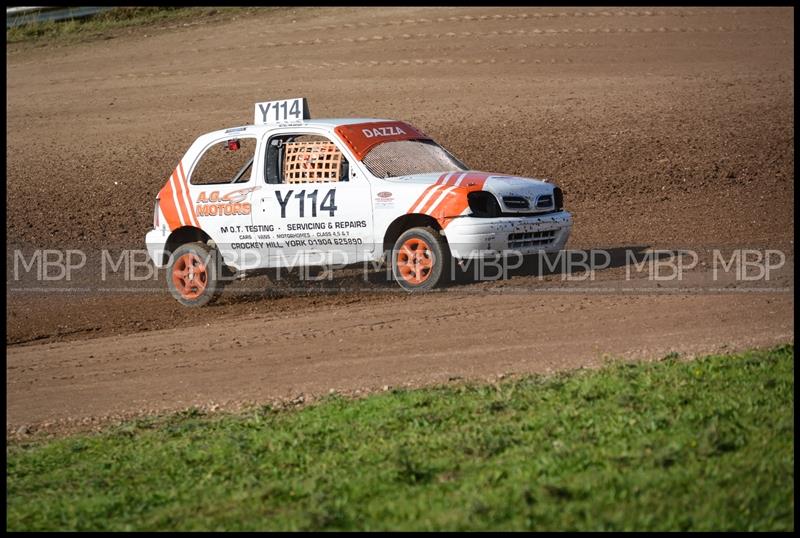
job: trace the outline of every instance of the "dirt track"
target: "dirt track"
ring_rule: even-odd
[[[318,9],[280,11],[236,21],[198,21],[189,26],[141,29],[101,41],[65,47],[8,46],[7,242],[53,248],[141,247],[152,218],[152,200],[178,158],[199,133],[250,122],[252,102],[275,97],[307,95],[315,117],[373,116],[406,119],[422,128],[476,169],[552,178],[562,187],[576,223],[569,248],[765,248],[785,250],[793,266],[794,125],[793,14],[789,9],[626,8]],[[496,283],[472,284],[422,298],[376,290],[228,298],[216,307],[191,312],[180,307],[165,293],[23,294],[7,281],[7,432],[24,424],[55,429],[100,417],[215,403],[227,406],[307,395],[468,378],[596,365],[603,353],[654,358],[670,351],[697,353],[793,341],[793,276],[785,271],[778,291],[753,293],[540,293],[543,282],[527,272],[507,280],[516,293],[497,293]],[[600,276],[620,288],[620,267]]]

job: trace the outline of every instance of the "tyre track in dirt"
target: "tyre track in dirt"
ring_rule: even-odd
[[[737,349],[771,345],[791,339],[793,328],[790,298],[759,293],[757,297],[691,296],[648,297],[488,296],[478,292],[445,301],[439,294],[395,303],[390,311],[376,312],[369,304],[344,306],[277,317],[249,316],[208,325],[202,330],[181,328],[58,344],[12,347],[7,354],[7,435],[24,426],[33,431],[70,431],[142,414],[176,411],[190,407],[235,409],[258,402],[310,401],[334,390],[343,394],[369,393],[385,386],[442,384],[451,379],[485,381],[510,374],[549,373],[565,368],[601,366],[610,356],[631,359],[658,358],[668,353],[731,352]],[[697,310],[706,312],[703,325],[696,324]],[[353,324],[352,319],[372,318],[371,323]],[[761,312],[742,317],[743,308]],[[448,331],[437,329],[446,322]]]
[[[368,36],[332,38],[323,39],[319,38],[293,41],[261,42],[258,48],[269,47],[316,46],[338,44],[366,44],[375,42],[430,39],[479,39],[536,36],[551,36],[567,34],[585,34],[666,33],[753,32],[769,31],[770,27],[729,27],[719,26],[714,28],[704,27],[661,27],[622,27],[618,28],[602,27],[574,28],[543,28],[496,30],[489,32],[473,32],[469,31],[436,33],[407,33],[395,35],[387,34],[380,34]],[[188,51],[196,53],[246,51],[254,49],[252,43],[234,46],[222,47],[192,48]]]
[[[568,18],[573,17],[600,18],[615,17],[678,17],[682,19],[708,15],[716,12],[701,9],[681,10],[656,10],[638,9],[619,11],[579,11],[543,12],[499,13],[439,17],[399,19],[386,21],[362,22],[311,26],[306,29],[313,31],[337,31],[343,29],[376,28],[387,27],[427,25],[446,23],[463,23],[490,22]],[[288,30],[272,30],[262,31],[257,35],[265,36],[283,33]],[[728,14],[733,15],[739,14],[738,10],[730,10]]]
[[[528,43],[517,44],[509,42],[508,38],[520,39],[528,37],[543,38],[558,37],[567,34],[592,34],[612,36],[622,34],[654,34],[677,33],[697,34],[720,33],[763,33],[773,29],[767,26],[705,27],[632,27],[544,28],[522,28],[483,32],[407,33],[395,35],[388,34],[275,42],[270,41],[228,46],[190,47],[186,51],[196,54],[246,52],[285,47],[317,47],[329,45],[365,45],[396,41],[413,43],[416,47],[426,40],[444,40],[457,42],[461,39],[482,39],[503,38],[503,46],[533,49],[600,49],[608,47],[629,49],[646,48],[653,45],[646,42],[633,43],[610,41],[605,43],[580,41],[574,42]],[[577,60],[554,57],[546,59],[446,58],[416,58],[393,60],[374,59],[310,63],[276,63],[255,67],[260,71],[289,68],[308,69],[351,67],[382,65],[416,65],[501,63],[506,64],[523,63],[572,63]],[[51,83],[94,83],[110,80],[135,80],[157,77],[171,77],[191,75],[247,73],[253,67],[227,67],[202,71],[180,70],[138,73],[129,71],[126,67],[126,72],[86,78],[52,78]]]

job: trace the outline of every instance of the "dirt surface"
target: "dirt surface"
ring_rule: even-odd
[[[560,291],[561,278],[521,269],[502,282],[463,284],[426,297],[408,297],[378,278],[366,283],[344,272],[330,283],[297,291],[259,279],[236,285],[217,307],[184,310],[161,288],[103,292],[90,284],[85,291],[36,292],[7,277],[7,431],[59,431],[117,416],[181,409],[189,405],[236,405],[393,386],[598,365],[606,353],[632,358],[656,358],[671,351],[693,354],[793,341],[794,107],[792,9],[586,8],[319,8],[275,10],[232,20],[197,21],[187,26],[143,28],[100,41],[58,47],[18,44],[7,46],[7,270],[16,247],[65,249],[140,248],[152,221],[153,199],[182,154],[199,133],[250,122],[252,102],[290,96],[307,96],[313,117],[394,117],[419,126],[475,169],[550,178],[561,186],[575,221],[570,249],[781,249],[788,259],[778,278],[749,293],[751,283],[729,282],[716,291],[707,266],[699,266],[687,282],[662,294],[657,283],[639,281],[649,292],[630,292],[625,263],[613,263],[591,286],[580,282]],[[264,293],[235,293],[260,287]]]

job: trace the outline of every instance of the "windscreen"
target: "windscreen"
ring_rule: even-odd
[[[361,160],[373,175],[380,178],[395,177],[426,173],[439,173],[468,170],[466,166],[454,158],[440,146],[431,140],[403,140],[385,142],[376,146]]]

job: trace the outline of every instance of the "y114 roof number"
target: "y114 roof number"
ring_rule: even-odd
[[[254,125],[260,125],[287,122],[299,122],[305,119],[309,119],[307,102],[305,98],[296,98],[292,99],[257,103],[255,105],[255,112]]]

